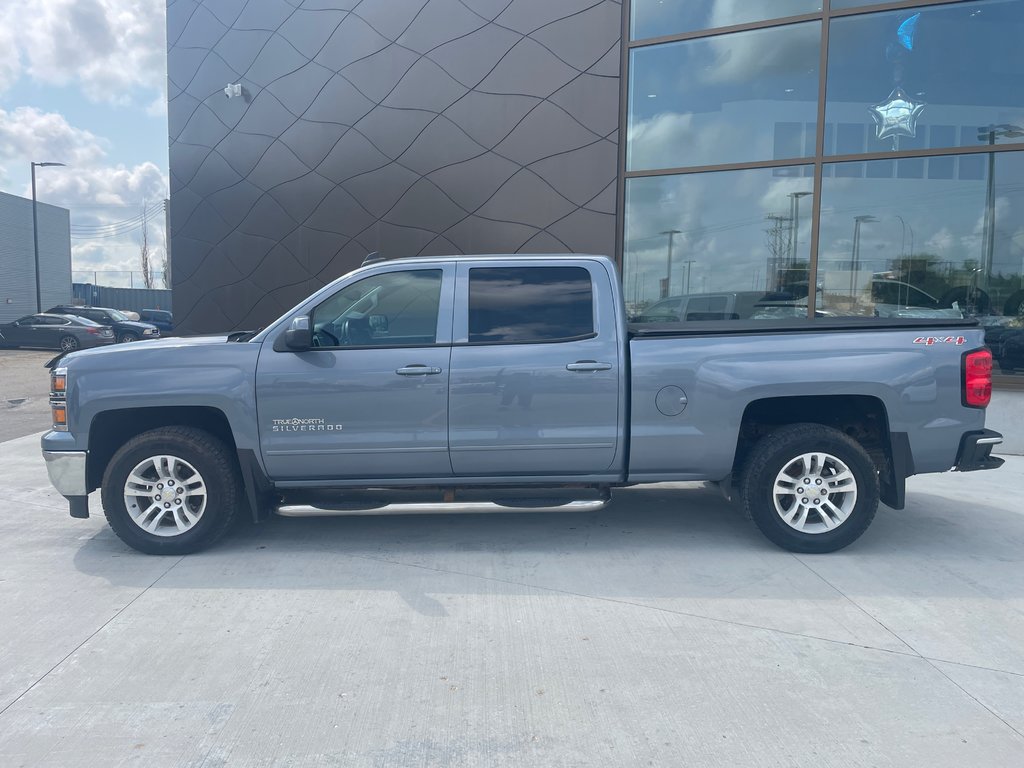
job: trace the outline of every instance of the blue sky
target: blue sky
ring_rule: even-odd
[[[1,0],[0,5],[0,191],[27,196],[30,192],[30,161],[66,162],[67,167],[37,169],[38,200],[68,208],[71,212],[73,268],[76,280],[94,272],[109,284],[128,284],[128,270],[140,270],[141,225],[113,224],[141,216],[144,206],[154,210],[167,196],[166,44],[164,0]],[[164,258],[164,218],[154,212],[146,227],[149,244],[158,266]]]

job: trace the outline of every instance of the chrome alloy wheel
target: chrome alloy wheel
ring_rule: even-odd
[[[826,453],[817,452],[802,454],[786,464],[776,477],[773,489],[773,500],[776,511],[785,523],[795,530],[810,534],[818,534],[833,530],[845,522],[854,509],[857,501],[857,481],[850,468],[836,457]]]
[[[141,529],[153,535],[167,537],[180,535],[190,530],[200,521],[207,504],[207,489],[202,476],[191,464],[175,456],[159,455],[150,457],[138,463],[128,476],[124,486],[124,503],[130,517]]]

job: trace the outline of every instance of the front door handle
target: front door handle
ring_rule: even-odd
[[[588,360],[585,360],[565,365],[567,370],[575,372],[588,372],[609,370],[613,367],[611,363]]]
[[[420,364],[413,364],[395,370],[396,374],[406,376],[414,376],[437,375],[441,373],[442,369],[438,367],[430,367]]]

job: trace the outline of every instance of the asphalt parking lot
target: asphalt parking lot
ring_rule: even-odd
[[[715,492],[698,485],[633,489],[617,493],[611,509],[594,514],[275,519],[261,526],[243,525],[214,549],[195,556],[162,558],[136,554],[113,536],[93,499],[93,518],[73,521],[47,479],[34,434],[0,444],[0,764],[7,766],[746,766],[1006,766],[1020,764],[1024,749],[1024,519],[1019,502],[1024,484],[1024,457],[1013,457],[997,472],[912,478],[906,511],[882,510],[868,534],[848,550],[827,556],[796,556],[774,548]]]
[[[49,388],[49,370],[43,366],[56,355],[56,351],[12,350],[0,350],[0,442],[45,430],[50,424],[50,414],[48,398]]]

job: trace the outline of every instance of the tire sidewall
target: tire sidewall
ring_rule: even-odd
[[[1004,316],[1016,317],[1024,314],[1024,291],[1017,291],[1008,298],[1004,306]]]
[[[130,343],[139,341],[139,337],[133,333],[128,332],[124,332],[118,336],[117,341],[119,343]]]
[[[770,449],[751,456],[751,464],[743,479],[742,498],[746,511],[765,536],[787,550],[806,553],[821,553],[835,551],[849,545],[863,534],[873,519],[878,506],[879,492],[877,473],[872,461],[860,446],[840,433],[824,434],[810,440],[787,440],[780,430],[781,441]],[[802,454],[812,452],[828,453],[843,462],[854,475],[857,485],[857,500],[853,510],[844,522],[832,531],[813,534],[798,531],[787,524],[776,511],[773,498],[774,484],[779,472]]]
[[[224,516],[231,517],[231,507],[235,504],[234,477],[224,475],[223,456],[216,455],[226,450],[211,436],[211,442],[197,447],[191,439],[169,434],[141,435],[118,451],[107,466],[102,485],[102,501],[107,520],[118,536],[135,549],[151,554],[184,554],[202,549],[216,539],[226,525]],[[202,478],[207,490],[206,507],[200,520],[186,532],[175,536],[158,536],[145,531],[136,524],[126,509],[124,499],[124,485],[129,474],[140,462],[157,455],[174,456],[192,465]]]

